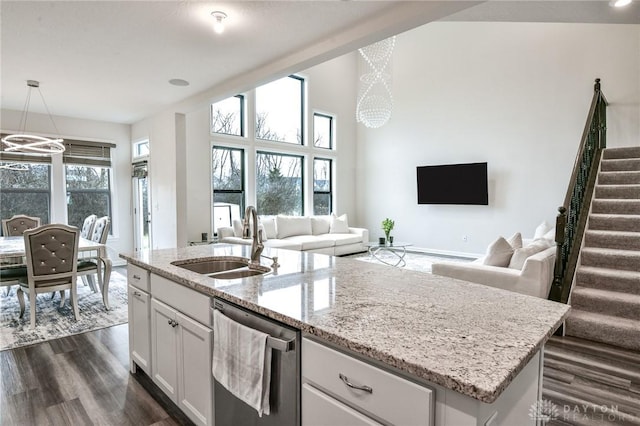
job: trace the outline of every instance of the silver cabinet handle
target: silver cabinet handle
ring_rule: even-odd
[[[348,377],[344,375],[341,373],[339,373],[339,377],[343,382],[343,383],[349,387],[354,389],[363,391],[372,394],[373,390],[371,387],[365,385],[359,386],[353,384],[349,381]]]
[[[141,279],[140,276],[134,274],[133,277],[134,279],[139,280]]]
[[[134,296],[138,296],[139,297],[143,295],[140,293],[141,292],[135,291],[133,292]]]
[[[169,319],[168,322],[168,324],[172,326],[174,328],[179,325],[175,320],[171,319]]]

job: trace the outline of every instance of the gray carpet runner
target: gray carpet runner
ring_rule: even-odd
[[[566,335],[582,338],[640,351],[640,147],[604,149],[580,258],[570,302],[572,310],[566,322]]]

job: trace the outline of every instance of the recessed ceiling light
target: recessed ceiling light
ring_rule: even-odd
[[[188,86],[190,83],[187,81],[183,79],[174,78],[174,79],[169,80],[169,83],[176,86]]]
[[[632,3],[633,0],[613,0],[610,2],[610,6],[619,8],[622,7],[626,6]]]
[[[211,15],[214,19],[213,28],[215,32],[219,34],[223,33],[225,28],[224,23],[223,21],[227,18],[227,14],[221,11],[214,11],[210,13],[212,14]]]

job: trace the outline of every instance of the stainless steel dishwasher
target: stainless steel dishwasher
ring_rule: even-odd
[[[300,331],[293,328],[247,310],[234,304],[218,298],[213,298],[213,309],[217,309],[229,318],[244,325],[268,334],[267,346],[272,350],[270,393],[270,414],[259,417],[256,411],[244,402],[237,398],[214,379],[214,402],[215,426],[300,426]]]

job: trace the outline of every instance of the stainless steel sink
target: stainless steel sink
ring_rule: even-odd
[[[223,256],[221,257],[213,257],[201,259],[171,262],[174,265],[198,273],[218,279],[236,279],[265,274],[271,272],[271,268],[259,265],[250,265],[249,258],[229,256]]]

